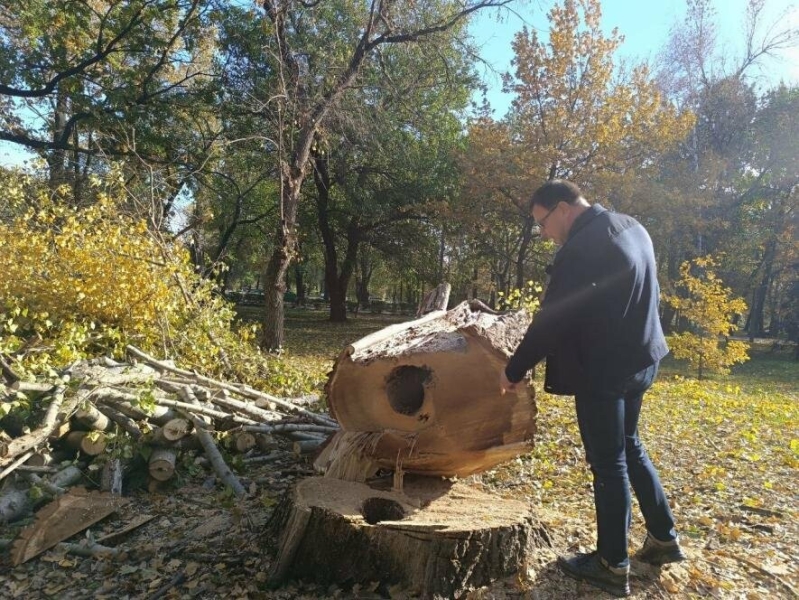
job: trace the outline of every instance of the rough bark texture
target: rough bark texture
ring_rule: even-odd
[[[337,360],[326,387],[330,411],[342,427],[315,462],[317,468],[333,477],[362,481],[380,467],[395,470],[400,466],[405,472],[449,476],[462,476],[483,471],[530,449],[535,431],[536,408],[532,388],[524,385],[505,395],[500,395],[499,378],[509,356],[525,332],[529,317],[523,312],[497,314],[474,309],[465,301],[448,312],[436,311],[414,321],[388,327],[356,342],[344,350]]]
[[[547,538],[546,532],[536,524],[523,503],[489,496],[477,489],[438,478],[408,476],[403,493],[377,490],[362,484],[327,478],[304,479],[280,504],[270,525],[274,533],[279,533],[278,559],[273,562],[269,576],[273,586],[294,578],[342,585],[380,583],[387,585],[399,585],[413,596],[453,598],[461,596],[468,590],[516,572],[534,546]]]

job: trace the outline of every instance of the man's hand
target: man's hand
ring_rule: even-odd
[[[509,391],[513,391],[516,389],[517,383],[510,382],[507,377],[503,368],[500,377],[500,385],[501,395],[503,395]]]

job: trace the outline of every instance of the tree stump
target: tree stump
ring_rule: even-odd
[[[499,314],[486,310],[483,304],[464,302],[449,311],[435,311],[417,320],[388,327],[358,341],[345,349],[337,359],[326,386],[329,410],[342,427],[315,462],[318,469],[333,477],[361,481],[373,476],[379,468],[442,476],[464,476],[491,468],[530,449],[535,431],[536,407],[532,388],[524,384],[503,396],[500,392],[499,379],[510,355],[525,333],[530,317],[523,311]]]
[[[526,505],[521,502],[491,496],[473,487],[439,478],[408,475],[402,492],[374,489],[364,484],[320,477],[307,479],[298,484],[279,504],[270,522],[270,533],[278,540],[277,557],[269,571],[270,583],[276,587],[290,578],[344,586],[379,582],[385,586],[397,585],[415,596],[453,598],[517,571],[534,546],[548,542],[548,535],[533,519]]]

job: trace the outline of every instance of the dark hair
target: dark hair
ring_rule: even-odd
[[[565,202],[568,204],[574,204],[582,195],[580,188],[575,184],[565,180],[556,179],[548,181],[537,189],[533,194],[531,198],[529,207],[531,211],[533,206],[538,205],[548,209],[552,209],[560,202]]]

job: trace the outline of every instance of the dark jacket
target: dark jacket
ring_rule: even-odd
[[[658,315],[659,293],[652,242],[644,227],[630,216],[610,212],[596,203],[575,219],[566,241],[556,254],[550,272],[551,278],[541,307],[505,369],[510,382],[519,382],[528,370],[547,357],[545,390],[551,393],[568,395],[610,387],[660,360],[668,351]]]

